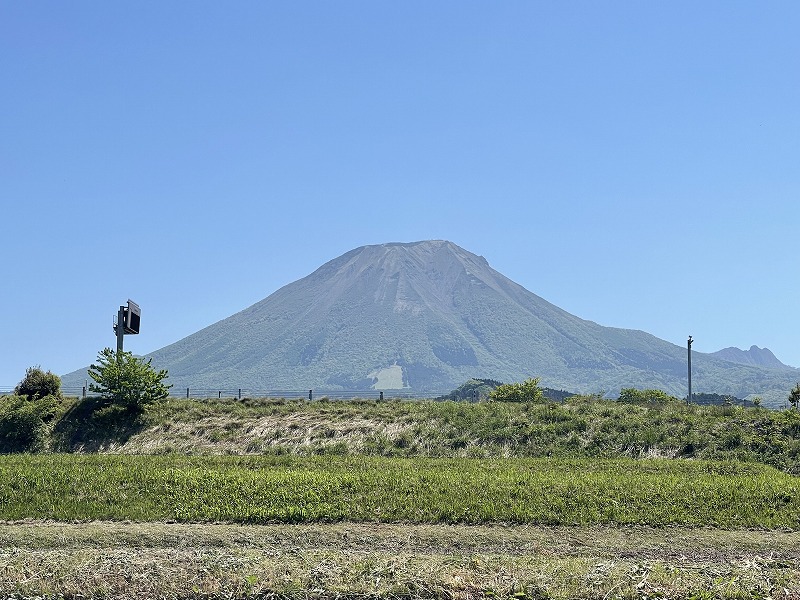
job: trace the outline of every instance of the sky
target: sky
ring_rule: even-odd
[[[607,326],[640,329],[684,347],[690,334],[695,352],[767,346],[782,362],[800,367],[797,319],[800,275],[800,2],[679,1],[336,1],[141,2],[0,0],[0,224],[0,389],[14,387],[32,365],[62,375],[92,363],[101,349],[116,346],[111,320],[129,297],[141,306],[141,334],[125,336],[125,349],[141,355],[166,346],[255,303],[347,251],[366,244],[446,239],[486,258],[496,270],[572,314]]]

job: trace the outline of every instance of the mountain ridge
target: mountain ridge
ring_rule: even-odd
[[[794,367],[784,364],[767,348],[760,348],[756,345],[752,345],[749,350],[743,350],[736,347],[728,347],[709,354],[711,355],[732,362],[739,364],[752,365],[769,368],[784,369],[791,369],[796,370]]]
[[[285,286],[243,310],[148,355],[156,367],[167,369],[176,388],[326,389],[335,390],[393,389],[399,381],[402,390],[443,394],[473,377],[514,381],[537,375],[547,387],[588,393],[613,392],[625,387],[658,388],[678,396],[686,395],[686,350],[639,330],[606,327],[568,313],[494,270],[486,260],[446,240],[418,241],[361,246],[323,264],[307,276]],[[745,397],[753,393],[764,396],[791,387],[788,378],[759,366],[740,364],[695,352],[693,383],[696,391],[711,391]]]

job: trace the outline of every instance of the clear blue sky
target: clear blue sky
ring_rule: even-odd
[[[15,385],[33,364],[63,374],[91,363],[102,348],[116,345],[111,323],[118,306],[130,297],[142,306],[142,333],[125,339],[125,348],[140,355],[161,348],[256,302],[352,248],[373,243],[446,238],[487,259],[494,268],[556,305],[599,324],[644,330],[682,346],[691,333],[698,351],[766,345],[785,363],[800,366],[797,319],[800,278],[800,2],[768,2],[477,2],[451,1],[355,2],[65,2],[0,0],[0,194],[2,221],[0,317],[0,387]]]

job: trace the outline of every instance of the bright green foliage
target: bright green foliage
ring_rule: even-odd
[[[676,398],[669,395],[662,390],[652,389],[640,390],[632,388],[621,389],[618,401],[628,403],[665,403],[678,400]]]
[[[502,384],[490,392],[488,399],[501,402],[541,402],[544,400],[543,393],[539,385],[539,378],[529,378],[521,383]]]
[[[288,522],[519,523],[558,525],[631,524],[657,526],[712,526],[730,528],[796,528],[800,518],[797,478],[762,465],[711,461],[556,459],[398,459],[332,456],[309,458],[287,456],[211,457],[95,455],[9,457],[0,463],[0,519],[110,520],[263,523]]]
[[[135,358],[131,352],[116,352],[107,347],[98,354],[97,364],[90,365],[88,373],[95,383],[90,384],[90,391],[101,393],[102,397],[133,412],[141,412],[149,404],[168,397],[170,385],[163,383],[169,373],[165,370],[156,371],[151,365],[151,359]]]
[[[795,387],[791,391],[788,400],[792,407],[796,409],[798,408],[798,403],[800,403],[800,383],[797,383]]]
[[[29,399],[42,398],[49,396],[59,397],[61,393],[61,381],[58,376],[49,371],[45,372],[39,366],[27,368],[24,379],[15,387],[14,393],[19,396],[25,396]]]
[[[34,452],[43,450],[46,446],[49,434],[49,423],[54,415],[58,399],[53,396],[46,396],[42,398],[15,395],[0,397],[0,452],[4,453],[19,452]]]

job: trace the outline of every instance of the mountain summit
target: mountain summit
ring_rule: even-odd
[[[741,364],[754,365],[767,368],[786,369],[791,369],[793,368],[783,363],[767,348],[760,348],[756,345],[752,345],[749,350],[745,351],[735,347],[729,347],[710,354],[711,355],[734,363]]]
[[[168,369],[174,388],[276,390],[320,389],[329,390],[403,389],[417,393],[441,393],[454,388],[473,376],[510,382],[539,376],[545,386],[579,392],[616,392],[625,387],[658,388],[681,397],[686,394],[686,349],[639,331],[604,327],[565,312],[497,272],[482,258],[450,242],[440,240],[411,243],[391,243],[359,247],[327,263],[309,275],[282,288],[255,305],[151,354],[155,367]],[[695,352],[693,383],[696,390],[746,396],[791,388],[790,376],[750,365],[741,365]]]

